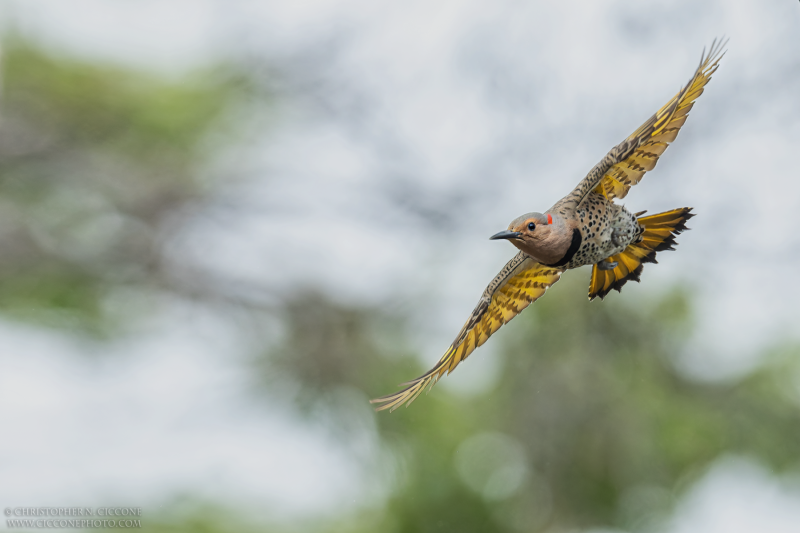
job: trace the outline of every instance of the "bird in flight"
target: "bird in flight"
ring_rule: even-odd
[[[669,144],[675,140],[693,105],[716,70],[725,44],[715,40],[708,53],[703,52],[700,63],[689,82],[665,105],[628,137],[609,152],[572,191],[544,213],[531,212],[514,219],[506,229],[490,237],[510,241],[519,251],[489,284],[469,318],[443,356],[432,369],[416,379],[401,385],[406,387],[396,393],[371,400],[378,410],[393,409],[411,402],[428,386],[433,386],[444,373],[449,373],[502,326],[543,295],[548,288],[558,281],[564,271],[593,264],[588,299],[603,298],[613,289],[619,290],[630,279],[638,282],[644,263],[655,263],[656,252],[674,249],[676,235],[687,229],[685,222],[692,217],[691,208],[685,207],[649,216],[641,216],[646,212],[632,213],[612,200],[625,198],[630,188],[639,182],[647,171],[652,170]]]

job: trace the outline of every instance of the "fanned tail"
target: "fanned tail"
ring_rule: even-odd
[[[593,266],[588,298],[591,300],[598,296],[602,299],[612,290],[620,291],[621,287],[629,280],[640,281],[639,277],[643,269],[643,263],[657,263],[655,257],[657,252],[674,249],[673,245],[677,245],[676,236],[687,229],[685,223],[695,215],[689,212],[693,209],[688,207],[675,209],[670,211],[650,216],[638,218],[638,222],[644,229],[641,241],[630,245],[622,252],[606,259],[610,262],[618,262],[617,266],[610,270],[600,270],[597,265]]]

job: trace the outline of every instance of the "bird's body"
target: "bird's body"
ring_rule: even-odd
[[[544,213],[531,212],[517,218],[491,239],[508,239],[519,251],[489,284],[469,318],[445,354],[433,369],[411,382],[400,392],[373,400],[378,410],[395,408],[411,401],[426,388],[455,367],[503,325],[512,319],[556,282],[564,271],[593,264],[588,298],[603,297],[613,289],[619,290],[628,280],[638,281],[644,262],[655,262],[656,252],[673,249],[676,235],[686,229],[685,222],[692,217],[691,208],[682,208],[646,217],[640,217],[644,212],[633,214],[623,206],[612,202],[616,198],[622,199],[646,172],[654,168],[659,157],[676,137],[696,99],[717,68],[721,47],[714,43],[708,55],[704,55],[690,82],[673,98],[632,134],[608,153],[573,190]]]
[[[624,206],[612,203],[603,196],[596,193],[590,193],[584,201],[581,207],[574,212],[575,222],[582,239],[581,244],[575,255],[566,265],[567,269],[577,268],[581,266],[598,263],[613,255],[622,251],[629,245],[638,240],[643,232],[643,228],[638,224],[636,216],[628,211]]]
[[[630,213],[624,206],[615,204],[600,194],[592,192],[588,194],[578,208],[563,207],[559,204],[548,210],[549,214],[565,218],[571,230],[570,243],[576,242],[574,254],[570,254],[570,248],[567,249],[567,254],[556,264],[563,264],[567,270],[586,265],[598,263],[613,255],[622,251],[640,237],[643,231],[634,214]]]

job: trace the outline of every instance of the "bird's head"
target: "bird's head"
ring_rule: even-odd
[[[522,215],[510,223],[507,230],[499,232],[491,237],[492,240],[507,239],[520,250],[545,264],[554,264],[563,258],[570,246],[572,237],[571,232],[562,218],[551,213],[543,214],[534,212]]]

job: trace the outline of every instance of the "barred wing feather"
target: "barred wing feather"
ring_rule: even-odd
[[[502,326],[510,321],[529,305],[542,296],[560,277],[564,269],[542,265],[520,251],[492,281],[484,292],[478,304],[456,338],[436,365],[429,371],[418,378],[403,384],[405,388],[397,393],[371,400],[371,403],[377,404],[376,410],[395,409],[404,404],[410,404],[427,386],[435,384],[442,375],[452,372],[460,362],[464,360]]]
[[[695,100],[703,93],[705,87],[718,67],[719,62],[723,55],[724,42],[714,40],[708,54],[704,52],[699,65],[689,82],[669,101],[632,134],[626,140],[633,141],[637,147],[628,157],[612,166],[604,175],[595,189],[597,193],[604,194],[609,200],[624,198],[632,186],[638,183],[647,171],[652,170],[670,143],[674,141],[686,120]]]

